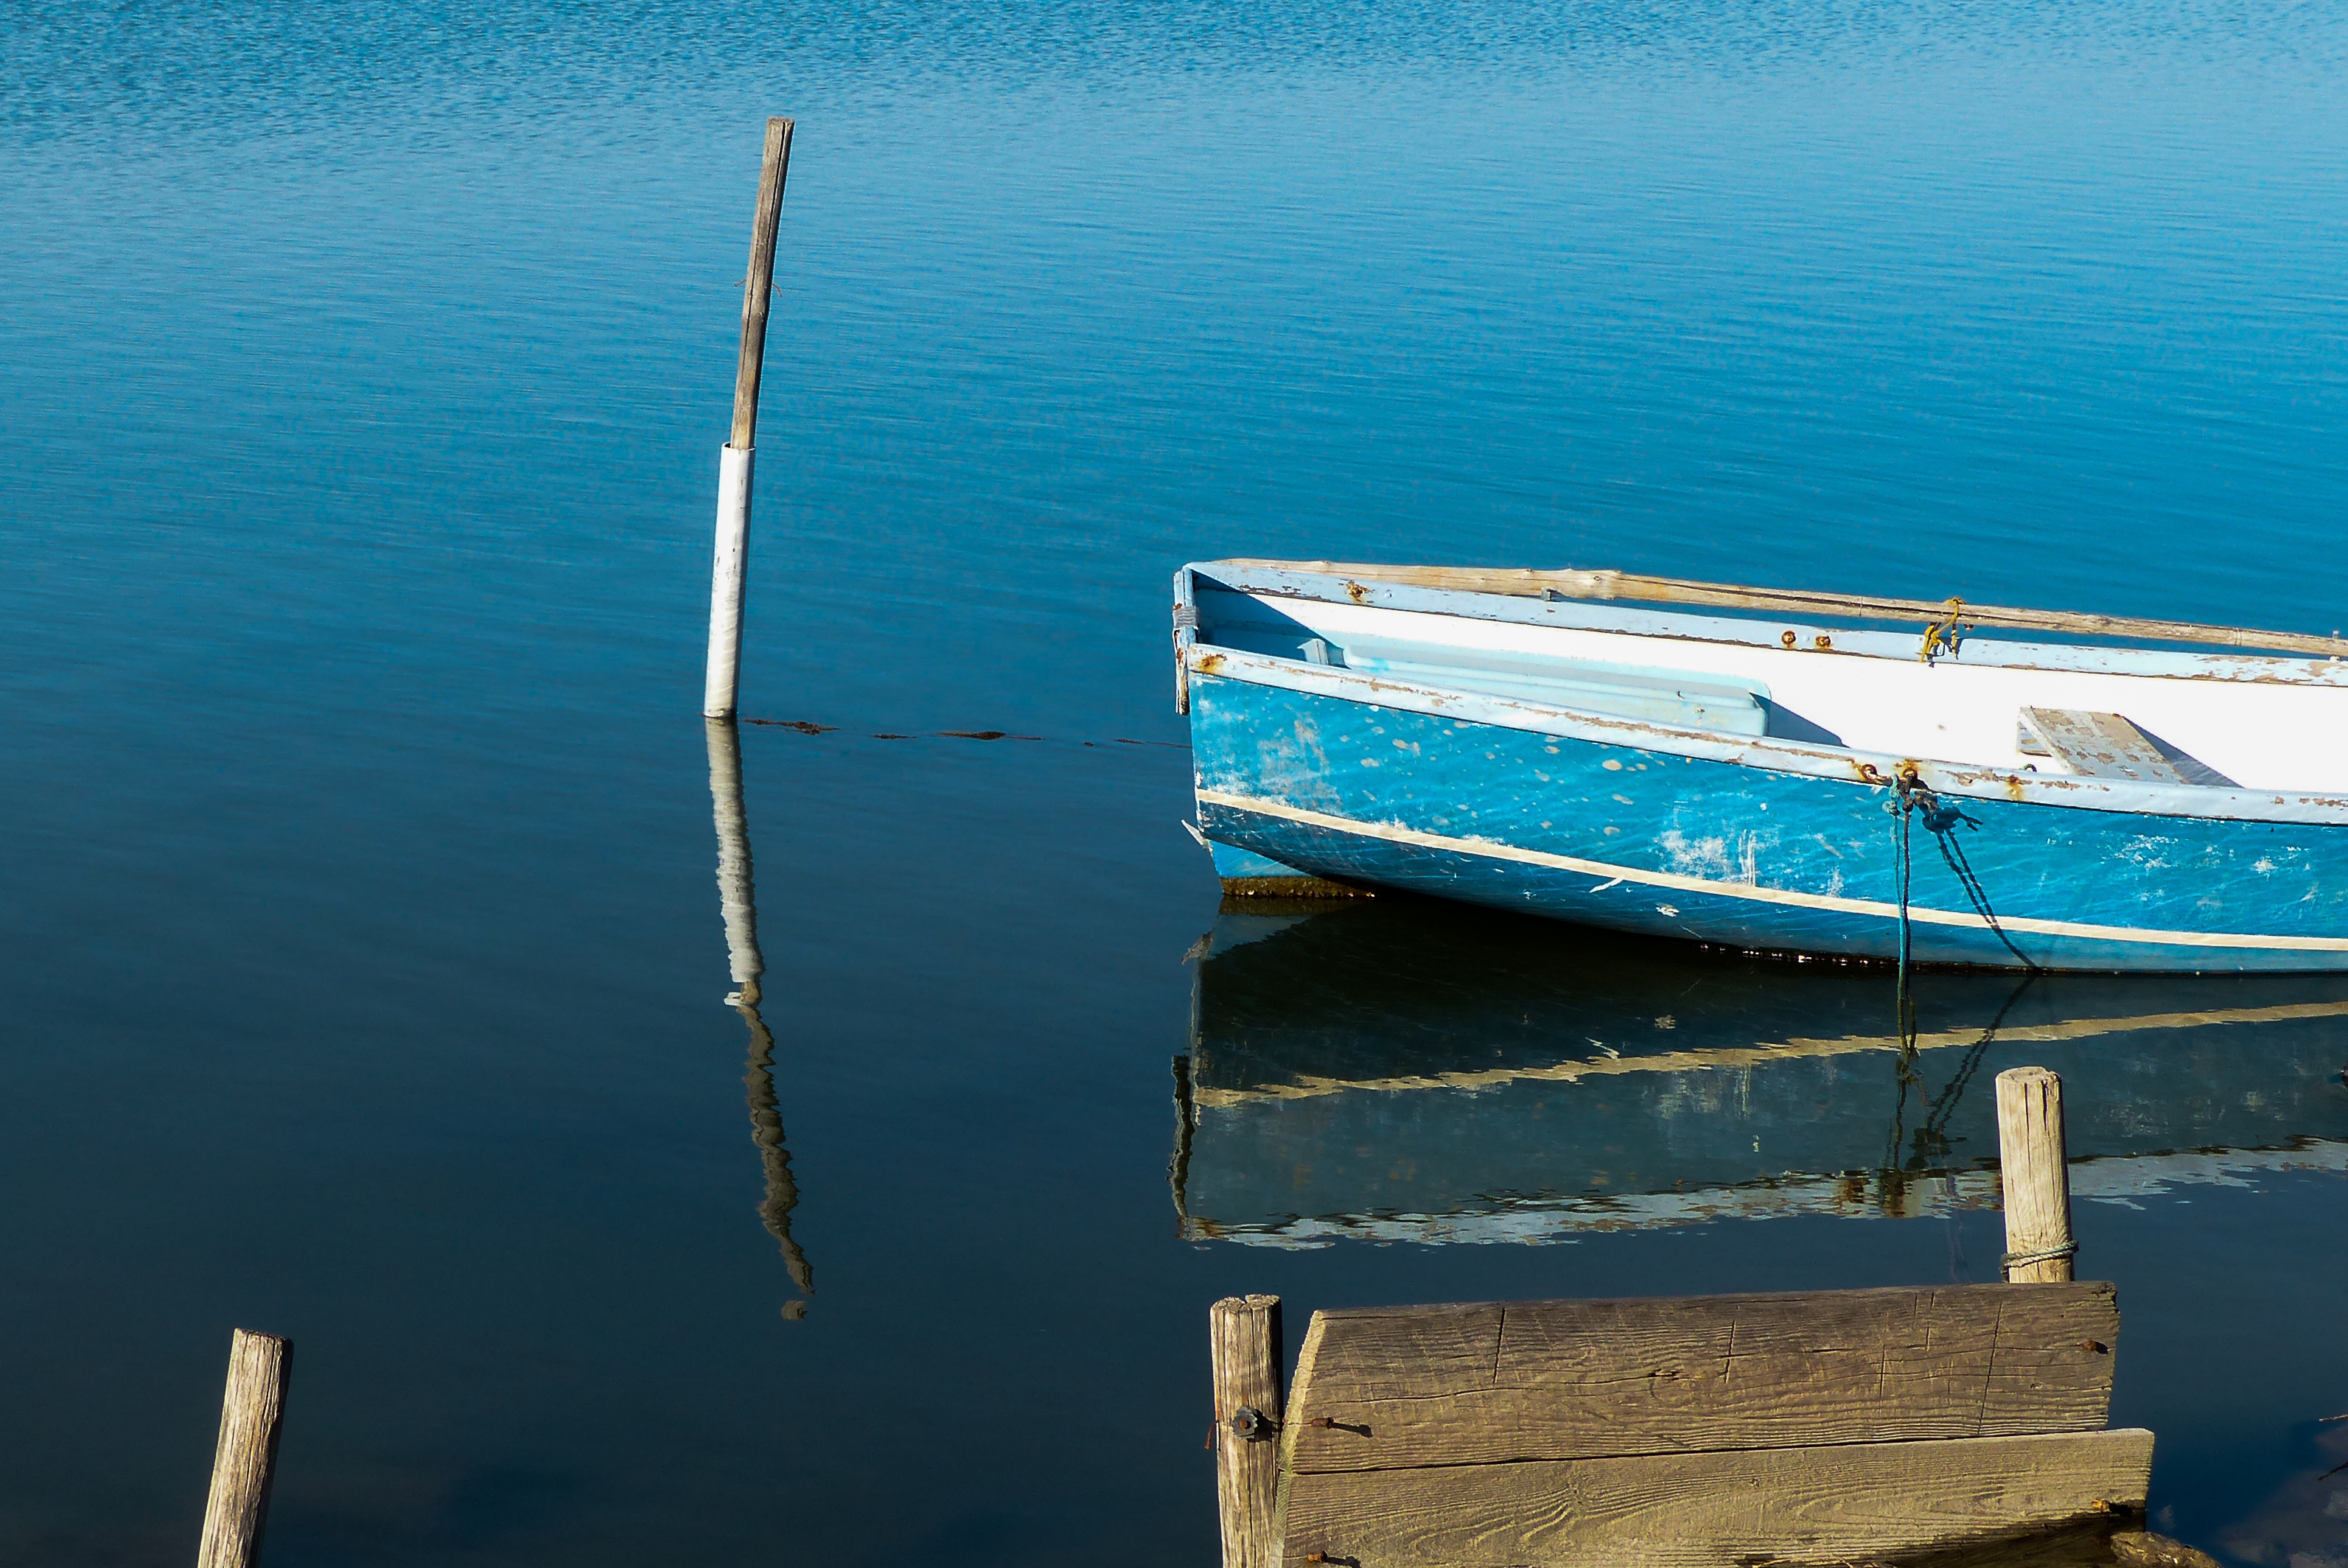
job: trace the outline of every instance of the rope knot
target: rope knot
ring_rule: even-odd
[[[2003,1255],[2002,1270],[2003,1277],[2010,1281],[2014,1269],[2042,1263],[2071,1258],[2078,1250],[2076,1241],[2071,1241],[2055,1246],[2022,1252],[2008,1252]]]

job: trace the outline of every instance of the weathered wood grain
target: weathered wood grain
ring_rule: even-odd
[[[1743,1563],[1836,1564],[2062,1524],[2144,1504],[2154,1441],[2150,1431],[2134,1430],[1636,1457],[1295,1476],[1287,1499],[1283,1563],[1323,1562],[1363,1568],[1529,1568],[1637,1563],[1643,1568],[1722,1568]]]
[[[1813,616],[1943,621],[1951,613],[1949,603],[1877,596],[1758,589],[1601,569],[1594,570],[1433,567],[1237,558],[1206,564],[1282,569],[1337,576],[1364,583],[1381,582],[1454,591],[1687,604]],[[2257,649],[2318,657],[2348,656],[2348,639],[2077,612],[2037,610],[1965,602],[1958,617],[1966,626],[2047,630],[2127,639]]]
[[[2114,777],[2182,784],[2192,782],[2129,721],[2116,713],[2024,706],[2020,711],[2023,724],[2076,776]]]
[[[785,189],[794,121],[785,117],[773,117],[767,119],[747,270],[744,285],[744,304],[737,359],[737,376],[729,445],[740,452],[750,452],[754,447],[779,212]]]
[[[1666,1452],[2096,1430],[2106,1420],[2119,1317],[2111,1285],[2085,1283],[2019,1289],[2004,1285],[1638,1300],[1540,1302],[1316,1314],[1291,1393],[1288,1466],[1299,1473]]]
[[[2040,1066],[2007,1069],[1996,1080],[2001,1176],[2006,1233],[2005,1278],[2015,1283],[2070,1281],[2075,1272],[2060,1076]]]
[[[1321,1397],[1331,1401],[1438,1397],[1495,1387],[1504,1305],[1475,1305],[1326,1311],[1314,1314],[1311,1376]],[[1295,1389],[1301,1395],[1305,1382],[1305,1365],[1300,1360]]]
[[[213,1471],[199,1551],[199,1568],[252,1568],[258,1563],[273,1480],[292,1350],[289,1339],[239,1328],[234,1330]]]
[[[1277,1440],[1282,1422],[1280,1297],[1256,1295],[1218,1300],[1210,1309],[1219,1504],[1224,1568],[1267,1568],[1278,1559],[1279,1541],[1277,1512],[1281,1443]],[[1253,1410],[1259,1419],[1252,1432],[1241,1431],[1232,1419],[1243,1410]]]

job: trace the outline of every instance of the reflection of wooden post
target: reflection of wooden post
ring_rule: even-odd
[[[200,1549],[199,1568],[252,1568],[258,1563],[273,1476],[292,1349],[291,1340],[239,1328],[234,1331],[213,1471]]]
[[[734,720],[712,720],[706,722],[714,820],[719,849],[718,876],[731,977],[738,988],[726,1000],[739,1011],[749,1030],[750,1046],[745,1080],[755,1146],[758,1148],[765,1182],[759,1215],[781,1248],[788,1275],[804,1296],[812,1294],[811,1267],[790,1230],[790,1217],[798,1195],[781,1123],[772,1074],[773,1036],[759,1013],[763,958],[757,936],[752,856],[747,829],[738,737]],[[803,1299],[788,1302],[780,1309],[787,1320],[803,1319],[808,1304]]]
[[[2002,1186],[2006,1225],[2005,1279],[2015,1284],[2068,1281],[2074,1277],[2073,1258],[2075,1249],[2071,1228],[2065,1141],[2059,1076],[2042,1067],[2021,1067],[2001,1072],[1996,1081]]]
[[[731,720],[705,721],[715,825],[719,849],[718,876],[731,977],[754,1006],[764,965],[757,937],[750,847],[747,834],[738,734]]]
[[[1223,1568],[1272,1568],[1281,1558],[1275,1526],[1282,1405],[1280,1297],[1256,1295],[1219,1300],[1210,1308],[1215,1431]]]

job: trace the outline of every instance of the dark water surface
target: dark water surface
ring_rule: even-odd
[[[2094,1108],[2082,1269],[2120,1282],[2127,1325],[2115,1417],[2160,1432],[2154,1505],[2176,1532],[2245,1563],[2348,1563],[2343,1342],[2344,985],[2071,984],[2003,1004],[1970,979],[1927,981],[1921,1059],[1787,1044],[1886,1034],[1890,987],[1437,909],[1240,930],[1193,845],[1165,630],[1167,578],[1183,559],[1249,554],[1580,566],[2332,630],[2348,617],[2348,18],[2324,6],[1313,4],[1248,14],[1210,5],[83,6],[36,1],[0,18],[0,786],[9,833],[0,868],[1,1561],[174,1563],[192,1552],[231,1325],[290,1333],[301,1347],[270,1548],[274,1564],[1210,1561],[1204,1306],[1242,1289],[1314,1305],[1929,1282],[1993,1275],[1999,1216],[1981,1204],[1989,1073],[2044,1059]],[[799,116],[762,432],[745,712],[839,728],[741,732],[777,1102],[812,1295],[793,1282],[743,1080],[754,1040],[730,1009],[699,689],[709,528],[761,115]],[[1580,1064],[1650,1055],[1686,1048],[1606,1101]],[[1605,1164],[1573,1119],[1604,1115],[1631,1130]],[[1498,1066],[1485,1086],[1360,1087]]]

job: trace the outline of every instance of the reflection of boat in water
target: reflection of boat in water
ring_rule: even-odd
[[[1182,1113],[1174,1187],[1185,1235],[1302,1245],[1349,1236],[1425,1242],[1532,1240],[1581,1231],[1805,1213],[1913,1214],[1996,1202],[1993,1076],[2004,1067],[2038,1062],[2063,1073],[2075,1195],[2103,1200],[2284,1168],[2348,1169],[2347,978],[2040,976],[1947,971],[1921,977],[1912,1048],[1895,1029],[1892,978],[1882,970],[1725,957],[1692,966],[1681,950],[1514,917],[1384,898],[1223,915],[1196,972],[1192,1053],[1177,1070]]]

